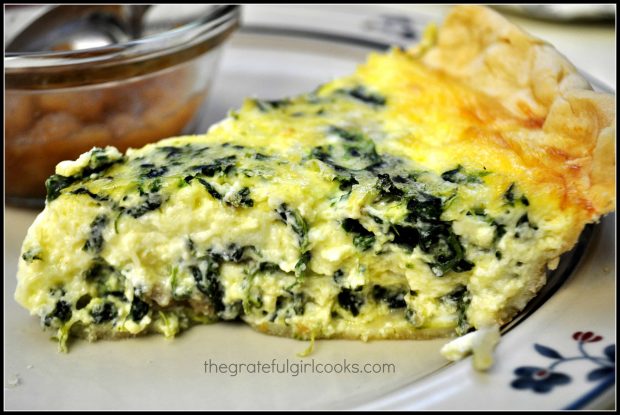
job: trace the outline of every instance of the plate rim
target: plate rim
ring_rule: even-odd
[[[586,408],[589,402],[601,396],[608,391],[611,386],[615,385],[615,381],[602,390],[597,395],[592,396],[592,391],[587,393],[580,397],[567,407],[562,409],[581,409]],[[384,50],[390,47],[390,44],[380,41],[371,41],[364,39],[357,39],[352,42],[357,45],[370,48],[373,47],[378,48],[374,50]],[[321,33],[312,39],[327,41],[334,41],[334,39],[341,42],[350,39],[350,36],[345,36],[332,33],[326,33],[322,31],[318,31]],[[598,83],[598,88],[602,89],[606,92],[614,93],[611,88],[600,81],[586,74],[584,74],[593,87],[597,87],[594,83]],[[308,38],[303,36],[308,34],[308,31],[304,30],[302,31],[289,28],[281,29],[287,31],[291,35],[291,31],[296,31],[299,37]],[[242,25],[240,32],[244,34],[244,26]],[[445,369],[443,368],[439,368],[438,371]],[[272,32],[267,35],[274,35]],[[427,376],[432,376],[434,372]],[[412,383],[409,387],[412,387]]]

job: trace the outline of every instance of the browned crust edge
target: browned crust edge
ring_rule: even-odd
[[[459,79],[472,88],[494,98],[514,115],[539,122],[544,132],[571,138],[563,142],[566,152],[583,154],[578,161],[581,167],[579,180],[571,179],[571,183],[589,202],[590,210],[584,218],[588,221],[597,220],[599,216],[615,209],[615,96],[594,91],[573,65],[552,46],[530,35],[494,11],[485,6],[455,6],[440,27],[436,44],[427,50],[421,58],[424,64]]]

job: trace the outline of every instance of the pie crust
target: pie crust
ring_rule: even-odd
[[[424,52],[421,60],[428,66],[443,72],[492,97],[514,115],[521,118],[532,126],[541,128],[545,133],[541,141],[521,143],[529,152],[538,152],[537,156],[551,174],[561,174],[570,184],[572,203],[581,203],[583,208],[583,224],[596,220],[600,215],[613,211],[615,204],[615,96],[595,91],[573,65],[551,45],[530,35],[489,8],[469,5],[454,7],[438,32],[436,44]]]

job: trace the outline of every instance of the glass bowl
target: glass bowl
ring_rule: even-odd
[[[54,173],[57,162],[76,158],[93,147],[112,145],[122,151],[172,136],[197,133],[211,82],[214,76],[223,44],[239,25],[239,6],[203,6],[200,11],[187,9],[201,5],[175,5],[174,9],[160,10],[155,6],[147,12],[159,17],[149,27],[149,19],[145,20],[145,36],[134,40],[94,48],[49,52],[5,53],[5,195],[7,203],[24,206],[42,206],[45,195],[45,180]]]

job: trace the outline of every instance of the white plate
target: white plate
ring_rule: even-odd
[[[613,408],[616,379],[606,370],[596,371],[592,381],[587,376],[599,368],[615,366],[604,351],[615,342],[615,215],[610,215],[592,232],[586,253],[575,252],[571,258],[584,257],[576,269],[567,257],[564,270],[553,279],[561,287],[543,303],[546,295],[540,296],[530,315],[504,334],[496,353],[497,363],[487,374],[472,371],[470,359],[451,365],[438,354],[445,340],[419,341],[317,341],[313,355],[303,358],[296,355],[307,348],[307,343],[259,334],[242,324],[218,324],[191,328],[172,342],[157,336],[114,342],[72,342],[69,354],[59,354],[55,344],[39,326],[38,321],[13,301],[17,260],[22,241],[37,212],[7,207],[5,219],[5,404],[7,409],[373,409],[510,409]],[[222,58],[220,75],[215,81],[205,126],[223,117],[230,108],[238,107],[244,96],[275,98],[311,90],[318,84],[352,71],[380,42],[396,41],[391,33],[376,35],[345,32],[341,26],[335,37],[319,32],[275,30],[272,22],[235,34]],[[514,371],[521,367],[550,368],[571,378],[544,393],[510,386],[519,376]],[[587,342],[573,340],[574,332],[594,332]],[[365,365],[380,373],[352,373],[356,366],[363,371]],[[527,386],[551,384],[540,379],[521,383]],[[221,373],[222,363],[230,373]],[[418,21],[407,27],[419,28]]]

